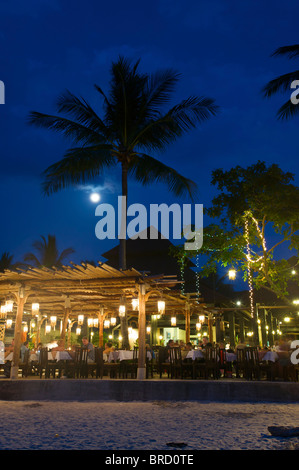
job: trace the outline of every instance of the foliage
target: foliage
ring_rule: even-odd
[[[172,70],[162,70],[150,75],[139,71],[139,59],[135,64],[123,57],[119,57],[118,61],[112,63],[109,94],[105,93],[99,85],[94,85],[103,103],[103,113],[102,117],[84,100],[67,91],[60,96],[57,103],[58,114],[65,114],[65,116],[54,116],[32,111],[28,120],[31,124],[57,132],[72,140],[76,147],[69,149],[63,159],[45,170],[44,193],[50,194],[68,186],[94,179],[103,173],[105,169],[121,164],[123,172],[123,194],[126,195],[126,179],[128,173],[144,185],[160,181],[166,183],[170,191],[177,195],[186,194],[192,195],[195,184],[146,152],[163,151],[169,144],[174,142],[192,128],[216,114],[217,107],[211,98],[191,96],[164,112],[164,108],[169,102],[180,75]]]
[[[207,276],[216,271],[218,266],[231,267],[242,270],[246,281],[249,267],[253,278],[254,287],[269,289],[278,296],[286,299],[288,295],[288,283],[291,278],[291,267],[285,259],[275,260],[277,249],[286,243],[290,250],[298,250],[299,244],[298,232],[299,228],[299,188],[292,183],[294,176],[290,173],[284,173],[277,165],[273,164],[267,168],[264,162],[259,161],[245,169],[238,166],[227,171],[220,169],[214,171],[212,175],[212,183],[219,190],[219,194],[213,199],[212,204],[205,212],[209,217],[218,221],[204,228],[204,239],[203,246],[198,254],[206,258],[201,270],[201,276]],[[177,248],[176,257],[194,257],[194,252],[185,252],[183,246]],[[268,240],[273,242],[269,247]]]
[[[264,96],[268,98],[272,96],[280,91],[289,93],[289,99],[278,109],[277,115],[279,119],[288,119],[298,114],[299,108],[297,104],[293,103],[290,98],[292,93],[291,86],[292,82],[299,79],[299,70],[294,70],[296,71],[289,72],[269,81],[264,87],[263,90]],[[290,59],[297,59],[299,55],[299,44],[293,45],[280,47],[273,52],[272,56],[286,56]]]
[[[48,235],[48,240],[42,235],[41,240],[36,241],[32,244],[38,253],[38,257],[33,253],[28,253],[24,256],[24,260],[38,267],[43,266],[50,268],[54,266],[57,267],[62,267],[64,260],[75,251],[71,248],[68,248],[64,250],[59,254],[57,246],[56,237],[52,235]]]

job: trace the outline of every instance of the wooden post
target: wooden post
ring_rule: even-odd
[[[244,317],[242,312],[241,312],[238,317],[239,317],[239,327],[240,329],[239,340],[243,343],[245,339],[244,324]]]
[[[65,339],[67,328],[69,316],[71,312],[71,308],[70,301],[69,299],[66,299],[65,304],[65,310],[63,320],[61,336],[61,341],[62,339],[65,343]]]
[[[10,377],[12,379],[18,379],[18,373],[20,358],[21,339],[22,333],[21,329],[22,327],[22,322],[24,307],[27,297],[24,293],[24,289],[25,288],[21,287],[18,294],[16,295],[17,301],[17,311],[15,324],[14,337],[14,342],[13,357],[11,370]]]
[[[98,312],[99,330],[99,347],[101,348],[104,346],[103,341],[103,335],[104,327],[103,329],[104,321],[104,309],[101,305],[100,311]]]
[[[230,347],[233,348],[235,347],[235,318],[233,310],[228,313],[229,321],[229,331]]]
[[[190,305],[188,301],[187,300],[185,307],[185,323],[186,339],[186,343],[190,342]]]
[[[139,343],[138,357],[137,379],[142,380],[146,379],[146,325],[145,300],[145,296],[146,288],[144,284],[139,285],[139,306],[138,329],[138,345]]]
[[[212,343],[213,343],[214,340],[213,335],[213,316],[214,315],[210,314],[208,316],[208,328],[209,342]]]

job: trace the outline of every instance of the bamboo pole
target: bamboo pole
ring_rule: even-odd
[[[144,284],[139,285],[139,305],[138,338],[138,342],[139,346],[138,355],[137,379],[142,380],[146,379],[146,311],[145,304],[146,306],[145,296],[146,288]]]
[[[11,370],[10,377],[12,379],[18,379],[18,373],[20,358],[21,339],[22,331],[21,332],[23,313],[24,309],[24,305],[28,297],[24,295],[24,289],[25,288],[21,287],[18,294],[16,295],[17,301],[17,311],[15,324],[14,337],[14,342],[13,357]]]

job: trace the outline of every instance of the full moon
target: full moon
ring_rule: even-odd
[[[95,203],[100,201],[100,195],[97,193],[93,193],[90,195],[90,199],[92,202],[96,202]]]

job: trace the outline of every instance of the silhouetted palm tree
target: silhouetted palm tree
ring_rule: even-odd
[[[4,272],[6,270],[13,269],[15,266],[13,262],[13,255],[7,252],[5,252],[1,255],[0,260],[0,272]]]
[[[293,104],[290,98],[290,96],[293,91],[291,88],[291,83],[296,80],[299,80],[299,69],[280,76],[268,82],[268,84],[263,88],[263,92],[265,97],[270,97],[279,92],[280,91],[285,92],[289,92],[289,97],[288,101],[281,106],[277,113],[278,119],[287,119],[292,117],[299,112],[299,107],[297,104]],[[279,48],[275,50],[272,56],[277,56],[284,55],[291,59],[299,57],[299,44],[294,44],[296,45],[284,46]]]
[[[75,252],[72,248],[68,248],[64,250],[59,254],[57,247],[56,237],[52,235],[48,235],[48,240],[44,236],[40,236],[42,240],[35,241],[32,246],[35,248],[38,253],[38,257],[33,253],[27,253],[24,257],[25,261],[33,264],[34,266],[39,267],[44,266],[49,268],[56,267],[62,267],[64,259]]]
[[[163,151],[167,146],[191,129],[217,113],[217,107],[211,98],[191,96],[164,112],[163,107],[168,104],[179,77],[174,70],[159,71],[152,75],[139,72],[139,59],[135,64],[123,57],[119,57],[118,61],[112,64],[111,71],[110,90],[107,96],[99,85],[94,85],[103,100],[103,117],[99,116],[93,108],[84,100],[67,91],[59,98],[57,105],[58,113],[64,113],[71,118],[50,115],[34,112],[30,113],[29,122],[34,125],[56,131],[69,138],[79,147],[69,149],[63,159],[47,168],[44,173],[45,179],[43,186],[44,192],[48,195],[63,188],[93,179],[102,174],[105,169],[120,164],[122,172],[122,195],[127,197],[128,192],[127,183],[128,174],[144,185],[152,184],[159,181],[166,183],[170,191],[179,196],[185,194],[194,196],[196,184],[146,152]],[[126,269],[126,259],[125,240],[120,240],[120,269]]]

